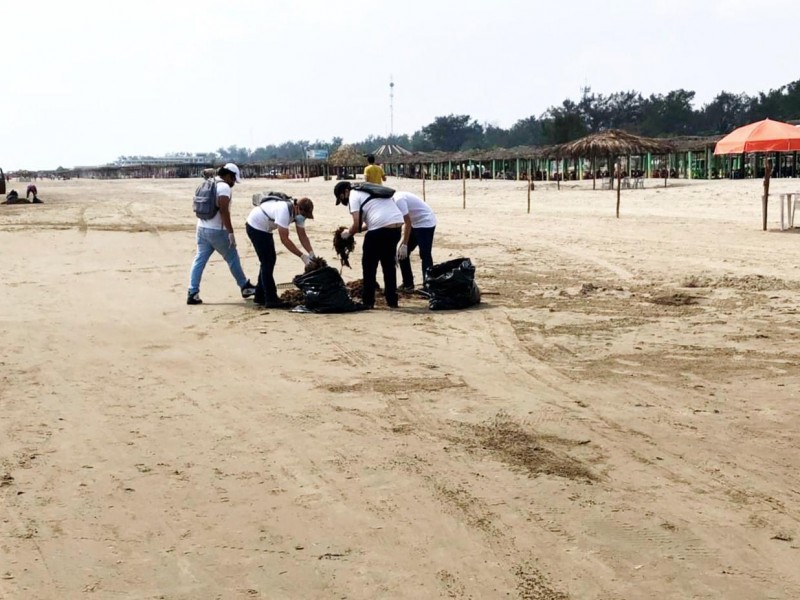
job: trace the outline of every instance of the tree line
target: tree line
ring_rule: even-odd
[[[635,134],[652,137],[701,136],[725,134],[742,125],[767,118],[784,121],[800,118],[800,79],[784,86],[751,96],[743,93],[720,92],[713,100],[697,109],[692,107],[696,92],[681,89],[646,97],[635,91],[623,91],[606,95],[593,93],[590,88],[585,88],[579,101],[565,99],[561,105],[549,107],[543,114],[522,119],[506,130],[488,123],[481,124],[468,115],[451,115],[437,117],[412,135],[396,135],[391,137],[371,136],[352,145],[365,154],[384,144],[396,144],[414,152],[443,151],[453,152],[476,149],[507,148],[524,145],[537,146],[563,143],[596,132],[608,129],[622,129]],[[271,160],[295,160],[303,158],[307,149],[326,149],[331,153],[342,145],[343,137],[334,137],[331,141],[309,140],[288,141],[278,145],[269,145],[252,150],[233,146],[216,150],[221,160],[244,163]]]

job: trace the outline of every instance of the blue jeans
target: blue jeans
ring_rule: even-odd
[[[198,227],[196,231],[197,251],[191,270],[188,294],[199,292],[201,278],[205,267],[209,259],[215,250],[222,255],[228,265],[230,270],[240,289],[246,285],[248,280],[243,271],[237,249],[230,245],[227,231],[223,229],[215,229]]]
[[[425,282],[428,269],[433,266],[432,249],[435,230],[435,226],[430,228],[412,228],[408,244],[408,253],[409,257],[399,262],[402,278],[402,282],[403,286],[414,287],[414,278],[410,261],[410,255],[415,248],[419,247],[423,278],[423,283]]]

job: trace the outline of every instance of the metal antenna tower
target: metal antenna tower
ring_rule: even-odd
[[[393,107],[394,91],[394,87],[393,76],[390,76],[390,85],[389,83],[390,91],[390,132],[389,137],[392,138],[393,136]]]

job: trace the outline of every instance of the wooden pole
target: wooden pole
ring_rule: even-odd
[[[670,167],[670,155],[668,154],[666,158],[666,164],[665,175],[664,186],[666,189],[667,185],[667,181],[669,173]]]
[[[622,169],[621,164],[617,163],[616,167],[617,189],[616,214],[616,218],[619,218],[620,207],[621,185],[621,177]]]
[[[559,171],[561,159],[558,156],[556,159],[556,173],[557,189],[560,190],[560,182]]]
[[[531,204],[531,176],[529,171],[528,175],[527,196],[527,214],[530,214]]]
[[[422,188],[423,200],[426,201],[425,180],[425,174],[424,167],[422,167],[422,174],[421,172],[422,178]]]
[[[466,178],[462,178],[462,209],[466,209]]]
[[[763,231],[767,231],[767,223],[768,201],[770,180],[772,167],[772,163],[771,159],[765,159],[765,172],[763,184],[764,191],[762,199]]]

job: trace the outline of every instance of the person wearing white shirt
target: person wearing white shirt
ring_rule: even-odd
[[[187,304],[192,305],[203,304],[199,294],[200,283],[204,269],[211,255],[216,251],[222,255],[239,287],[243,298],[249,298],[255,294],[255,288],[244,274],[236,246],[235,236],[230,215],[230,206],[232,199],[232,187],[241,181],[239,168],[234,163],[228,163],[217,171],[216,184],[216,203],[219,210],[209,219],[197,219],[196,235],[197,251],[191,269],[187,300]]]
[[[364,238],[362,257],[362,272],[363,280],[362,303],[369,308],[373,308],[375,299],[377,268],[380,263],[384,281],[384,296],[389,307],[398,308],[396,261],[397,246],[401,238],[401,228],[405,219],[391,198],[372,197],[366,192],[353,189],[349,181],[341,181],[333,188],[337,205],[344,204],[352,215],[352,225],[340,235],[345,239],[360,232],[363,220],[368,230]]]
[[[273,236],[273,232],[277,230],[282,244],[290,252],[301,259],[307,266],[315,254],[305,229],[305,221],[313,218],[313,202],[308,198],[286,200],[268,196],[269,199],[254,198],[261,202],[251,210],[246,221],[246,232],[252,243],[260,262],[260,269],[253,303],[269,308],[284,308],[288,307],[279,299],[273,273],[277,258]],[[294,223],[300,243],[305,253],[289,238],[289,226]]]
[[[414,290],[414,278],[409,256],[418,246],[421,263],[424,287],[426,281],[428,269],[433,266],[432,249],[437,219],[431,207],[422,199],[412,193],[397,191],[392,198],[406,219],[401,242],[397,251],[397,255],[402,277],[401,291],[409,292]]]

